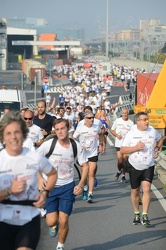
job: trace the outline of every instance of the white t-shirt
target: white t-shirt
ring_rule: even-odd
[[[161,136],[159,133],[157,133],[159,132],[152,127],[150,125],[146,131],[141,131],[136,128],[138,127],[134,125],[131,130],[127,133],[122,144],[122,146],[127,147],[131,147],[136,146],[139,141],[145,143],[145,147],[143,149],[136,152],[130,154],[129,157],[129,161],[132,166],[136,169],[139,170],[143,170],[149,168],[149,167],[154,165],[154,150],[155,142],[160,140]]]
[[[23,147],[25,147],[31,150],[31,151],[35,151],[35,148],[33,142],[31,138],[26,138],[23,143]]]
[[[31,127],[28,127],[29,131],[27,137],[32,139],[33,143],[39,142],[40,140],[44,138],[44,137],[43,135],[40,127],[34,124],[33,123]]]
[[[85,152],[87,159],[91,157],[99,155],[98,154],[98,136],[101,132],[101,130],[98,125],[94,124],[93,123],[91,127],[87,127],[86,125],[80,127],[77,127],[76,130],[73,135],[74,138],[78,138],[79,136],[79,141],[83,148],[85,145],[86,149]]]
[[[112,126],[111,130],[116,130],[114,131],[118,134],[121,134],[123,138],[119,140],[116,136],[115,141],[115,147],[116,147],[120,148],[122,144],[123,140],[125,137],[125,136],[130,129],[133,125],[134,124],[130,119],[126,120],[126,121],[122,119],[122,116],[121,118],[117,118],[114,122]]]
[[[61,146],[61,145],[57,140],[57,142],[53,151],[53,152],[49,158],[50,161],[56,170],[58,174],[58,178],[56,184],[56,186],[60,186],[65,185],[72,182],[74,179],[74,164],[75,160],[74,158],[73,149],[71,143],[69,148],[65,148]],[[42,153],[40,154],[45,155],[49,152],[53,139],[51,139],[49,140],[44,142],[37,150],[37,152]],[[86,158],[83,150],[80,144],[76,140],[77,146],[77,156],[79,164],[81,165],[86,162]]]
[[[84,100],[85,106],[89,106],[91,102],[89,98]]]
[[[0,152],[0,190],[10,187],[11,183],[16,175],[18,179],[22,179],[26,180],[26,187],[24,191],[16,195],[10,195],[10,200],[16,200],[14,201],[25,200],[36,200],[37,195],[39,194],[37,177],[38,171],[42,172],[46,174],[50,172],[52,168],[51,164],[46,158],[39,154],[35,152],[33,152],[26,148],[24,148],[21,154],[17,156],[11,156],[7,153],[5,149]],[[14,205],[8,205],[0,203],[0,220],[9,224],[18,225],[23,225],[39,214],[38,208],[32,206]]]
[[[51,101],[51,95],[47,95],[46,98],[46,102],[48,105]]]
[[[73,112],[69,114],[69,115],[65,113],[63,117],[63,118],[68,120],[70,124],[70,128],[69,133],[74,132],[74,128],[73,123],[76,119],[76,118]]]

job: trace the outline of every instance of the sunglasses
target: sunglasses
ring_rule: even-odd
[[[145,121],[144,122],[149,120],[149,118],[141,118],[143,119],[139,119],[138,121],[143,120],[141,121]]]
[[[94,119],[94,117],[86,117],[86,119],[90,119],[88,120],[93,119]]]
[[[32,117],[28,118],[24,117],[24,120],[32,120],[34,118]]]

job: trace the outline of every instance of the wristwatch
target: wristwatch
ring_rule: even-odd
[[[42,190],[41,189],[40,193],[46,192],[47,194],[47,199],[49,197],[50,193],[50,191],[46,189]]]
[[[9,188],[6,188],[7,195],[10,196],[12,194],[11,189],[11,187],[7,187]]]

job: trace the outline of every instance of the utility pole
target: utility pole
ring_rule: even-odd
[[[25,73],[21,72],[21,89],[23,92],[24,88],[24,74]]]
[[[106,60],[108,60],[108,8],[109,6],[108,1],[110,0],[107,0],[106,13]]]
[[[34,81],[35,82],[34,89],[34,105],[36,105],[36,78],[35,76]]]

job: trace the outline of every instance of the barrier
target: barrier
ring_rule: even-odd
[[[66,88],[64,87],[57,86],[55,87],[51,87],[49,90],[50,92],[55,93],[61,93],[66,91]]]
[[[163,152],[159,152],[159,156],[155,159],[155,173],[160,181],[165,185],[166,185],[166,156]]]
[[[155,160],[155,162],[159,164],[160,166],[166,170],[166,155],[164,153],[160,152],[159,151],[159,155]]]
[[[33,104],[28,104],[28,106],[27,104],[28,108],[33,110],[37,109],[37,105]]]
[[[131,98],[133,101],[135,97],[135,94],[134,93],[130,93],[132,94],[123,95],[119,97],[119,104],[122,104],[120,105],[125,104],[126,104],[131,102]]]
[[[133,113],[133,109],[134,103],[129,103],[127,104],[126,104],[116,107],[113,115],[114,119],[122,117],[121,116],[122,110],[123,108],[127,108],[129,110],[129,114]]]

